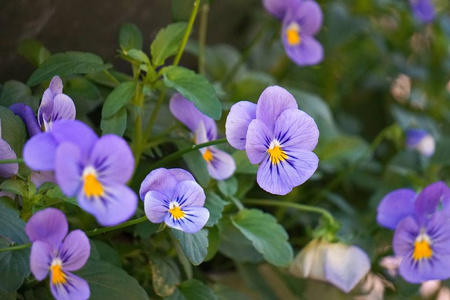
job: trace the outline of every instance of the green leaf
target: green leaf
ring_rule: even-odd
[[[30,106],[34,110],[38,109],[39,102],[37,98],[32,96],[31,89],[25,84],[21,82],[13,80],[5,82],[1,91],[0,102],[3,106],[8,107],[16,103],[24,103]]]
[[[183,95],[186,99],[190,101],[202,112],[208,116],[216,120],[220,119],[222,113],[221,104],[216,95],[214,87],[207,81],[205,77],[185,68],[176,66],[170,66],[163,69],[164,78],[164,82],[167,87],[173,88]]]
[[[267,87],[275,84],[276,83],[275,79],[271,76],[265,73],[259,72],[245,72],[239,79],[234,81],[231,85],[231,99],[258,99],[261,94]]]
[[[166,27],[161,29],[158,33],[155,39],[151,45],[151,52],[153,65],[156,67],[163,65],[165,60],[169,57],[177,53],[178,49],[179,48],[185,31],[187,27],[187,23],[181,22],[179,23],[170,24]]]
[[[85,78],[81,76],[72,76],[65,81],[64,88],[64,93],[71,97],[75,103],[76,107],[76,111],[77,119],[89,124],[91,121],[88,115],[100,105],[103,99],[101,93],[99,89],[92,81]]]
[[[27,190],[24,182],[20,180],[6,180],[0,184],[0,188],[1,190],[16,194],[17,195],[23,196],[24,195],[27,193]]]
[[[141,50],[142,48],[143,42],[143,38],[141,33],[139,29],[135,24],[125,23],[120,27],[119,34],[119,42],[122,49],[123,50],[127,51],[131,49],[136,49]]]
[[[259,167],[260,166],[251,164],[247,156],[245,151],[235,151],[232,155],[234,160],[235,160],[236,165],[236,169],[235,173],[246,174],[257,174],[257,172]]]
[[[216,283],[215,285],[214,283],[213,289],[217,296],[219,300],[231,300],[229,299],[238,300],[247,300],[248,296],[243,294],[240,292],[226,285],[220,283]]]
[[[202,282],[198,280],[194,279],[190,279],[185,281],[179,285],[174,294],[166,299],[171,300],[214,300],[218,297],[214,294],[213,290],[206,285]]]
[[[218,223],[221,218],[222,218],[222,214],[224,207],[224,206],[228,204],[227,202],[221,199],[221,197],[214,193],[207,190],[206,195],[205,208],[209,209],[210,215],[210,216],[205,226],[211,227]]]
[[[284,228],[276,222],[276,219],[271,215],[256,209],[243,209],[231,218],[233,225],[237,227],[253,244],[256,249],[261,253],[268,262],[278,266],[287,266],[293,259],[293,251],[291,245],[287,242],[288,236]]]
[[[207,255],[204,260],[205,262],[211,260],[215,256],[219,249],[220,243],[220,233],[217,227],[213,226],[208,229],[208,249]]]
[[[146,292],[132,276],[128,275],[125,271],[106,262],[94,259],[88,261],[82,269],[74,273],[88,282],[90,289],[90,299],[97,299],[120,300],[127,299],[140,300],[138,299],[148,300],[149,298]]]
[[[151,258],[150,263],[152,271],[152,284],[156,294],[162,297],[167,297],[173,294],[176,288],[176,286],[181,280],[181,276],[179,268],[173,260],[162,256],[153,254]]]
[[[141,63],[148,65],[150,65],[150,61],[148,57],[142,50],[131,49],[127,52],[127,56]]]
[[[90,242],[94,244],[97,251],[99,255],[98,258],[114,266],[121,268],[122,264],[120,256],[118,252],[108,244],[104,242],[97,240],[90,239]]]
[[[102,118],[105,119],[112,117],[115,114],[129,102],[133,97],[135,93],[137,85],[137,82],[131,81],[133,82],[123,82],[112,91],[107,97],[103,106],[102,111]]]
[[[81,52],[67,52],[63,53],[58,53],[53,55],[48,59],[36,70],[33,73],[27,82],[28,86],[34,86],[41,83],[46,80],[50,79],[54,76],[57,75],[62,77],[74,74],[83,74],[99,72],[111,68],[111,64],[104,64],[101,58],[94,54]]]
[[[0,105],[0,111],[1,133],[1,138],[7,142],[14,151],[19,158],[22,153],[22,149],[27,139],[27,132],[24,124],[21,119],[17,116],[10,110]]]
[[[18,53],[27,59],[34,67],[38,67],[46,60],[52,55],[42,44],[42,43],[36,40],[31,39],[29,40],[25,40],[20,43],[18,47]]]
[[[201,186],[206,187],[209,185],[210,178],[206,162],[203,157],[200,151],[192,151],[184,155],[183,154],[183,159],[186,163],[189,169],[196,179]],[[179,149],[180,150],[188,148],[193,146],[193,144],[184,140],[177,140],[176,143]]]
[[[221,192],[226,196],[234,196],[237,191],[238,187],[238,183],[236,178],[234,177],[230,177],[230,178],[218,182],[218,187]]]
[[[24,278],[30,274],[29,261],[30,249],[21,249],[23,250],[14,251],[0,252],[0,279],[0,291],[5,292],[15,291],[22,285]],[[18,211],[8,207],[0,205],[0,248],[5,248],[11,246],[29,243],[28,237],[25,232],[25,223],[19,216]]]
[[[115,134],[122,137],[125,132],[127,125],[127,111],[125,107],[122,107],[117,113],[110,117],[101,120],[100,127],[102,131],[102,135],[109,134]]]
[[[146,239],[150,238],[150,236],[157,232],[160,227],[160,224],[156,223],[148,222],[143,222],[134,226],[134,236],[138,236],[142,239]]]
[[[179,230],[171,229],[172,233],[179,242],[182,249],[186,256],[193,265],[198,265],[203,261],[207,254],[208,240],[208,230],[203,229],[193,234],[189,234]]]
[[[0,299],[5,300],[16,300],[17,298],[17,293],[16,291],[6,292],[1,292],[0,290]]]

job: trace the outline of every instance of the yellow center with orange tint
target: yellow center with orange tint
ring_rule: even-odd
[[[50,267],[51,273],[51,281],[53,285],[64,284],[67,282],[66,277],[66,276],[62,270],[61,263],[61,261],[59,260],[55,260]]]
[[[183,211],[182,210],[178,204],[179,203],[173,202],[171,202],[169,208],[169,212],[173,218],[173,219],[177,220],[185,217],[186,213]]]
[[[286,153],[281,147],[278,141],[275,140],[271,142],[271,143],[268,150],[267,151],[269,155],[271,162],[275,165],[280,163],[286,160],[288,157]]]
[[[429,237],[424,233],[422,233],[416,240],[414,244],[413,259],[416,261],[424,259],[428,259],[432,257],[433,253],[433,250],[431,249]]]
[[[301,29],[299,25],[297,23],[293,22],[287,27],[286,31],[286,35],[287,41],[290,46],[295,46],[300,44],[301,42],[300,29]]]
[[[84,184],[83,187],[84,194],[88,197],[99,197],[104,195],[104,189],[102,185],[98,180],[96,171],[91,167],[87,167],[83,173]]]
[[[206,162],[211,162],[213,160],[213,156],[210,150],[209,149],[205,149],[207,150],[203,153],[203,157]]]

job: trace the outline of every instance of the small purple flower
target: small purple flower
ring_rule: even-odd
[[[130,218],[135,212],[137,207],[137,196],[126,184],[132,175],[134,167],[134,159],[128,144],[120,137],[113,135],[105,135],[98,138],[94,131],[80,121],[62,120],[55,123],[51,131],[34,136],[26,143],[23,153],[26,164],[35,171],[55,171],[56,181],[66,196],[77,196],[78,202],[81,207],[96,217],[99,223],[105,226],[112,226],[123,222]]]
[[[146,215],[151,222],[156,223],[165,222],[167,226],[189,233],[195,233],[204,227],[209,217],[209,211],[203,207],[205,202],[205,194],[203,190],[190,173],[181,169],[169,169],[159,168],[149,173],[142,183],[139,191],[140,197],[144,202],[145,211]]]
[[[50,288],[53,295],[56,299],[88,299],[90,295],[90,289],[88,283],[83,279],[71,273],[79,269],[85,264],[89,257],[90,253],[90,247],[89,240],[84,232],[80,230],[74,230],[68,234],[68,225],[65,215],[59,210],[52,208],[48,208],[34,214],[29,220],[25,228],[27,234],[32,244],[30,259],[30,265],[32,273],[38,281],[44,280],[50,271]]]
[[[406,139],[405,143],[407,148],[417,151],[424,156],[429,157],[433,155],[435,150],[435,141],[433,137],[426,130],[418,129],[410,129],[406,131]]]
[[[383,226],[395,230],[393,242],[394,254],[403,258],[398,268],[400,275],[406,280],[412,283],[419,283],[427,280],[446,279],[450,277],[450,215],[449,211],[450,197],[450,189],[444,182],[437,182],[427,186],[417,197],[413,190],[403,189],[394,191],[385,196],[378,207],[377,221]]]
[[[434,20],[435,16],[435,10],[433,4],[431,0],[409,0],[414,17],[418,20],[424,23],[430,23]]]
[[[0,160],[5,160],[16,159],[17,157],[14,151],[6,141],[1,138],[1,134],[2,130],[1,125],[1,119],[0,121]],[[18,164],[16,163],[13,163],[9,164],[0,164],[0,177],[7,178],[14,176],[18,171]]]
[[[259,99],[257,104],[245,101],[237,102],[231,109],[226,121],[226,134],[229,144],[240,150],[245,150],[249,159],[252,164],[260,164],[257,175],[257,181],[261,188],[270,193],[284,195],[288,193],[295,187],[303,183],[312,176],[318,166],[318,157],[312,152],[317,144],[319,133],[316,123],[309,115],[299,109],[296,100],[288,91],[278,86],[273,86],[265,89]]]
[[[320,7],[315,1],[309,0],[304,1],[295,1],[287,11],[283,19],[282,34],[282,40],[287,56],[299,66],[310,65],[315,65],[322,61],[323,57],[323,46],[313,37],[319,30],[322,23],[322,12]]]
[[[171,112],[177,119],[188,127],[194,134],[194,138],[196,145],[217,139],[217,127],[215,121],[202,113],[190,102],[178,93],[173,95],[170,101],[170,108]],[[232,176],[236,168],[234,160],[231,155],[213,146],[200,149],[204,159],[206,161],[208,170],[211,177],[217,180],[223,180]]]

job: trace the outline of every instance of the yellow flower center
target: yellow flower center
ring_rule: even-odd
[[[171,203],[170,206],[169,211],[172,216],[175,220],[181,219],[182,218],[186,216],[185,212],[181,210],[180,206],[175,202],[176,203]]]
[[[51,281],[53,285],[64,284],[67,282],[66,277],[66,276],[62,270],[60,261],[59,261],[52,263],[52,265],[50,266],[51,274]]]
[[[300,44],[301,42],[300,30],[300,26],[296,23],[292,22],[287,28],[286,31],[286,35],[288,43],[291,46],[295,46]]]
[[[210,150],[209,149],[205,149],[207,150],[203,153],[203,157],[206,162],[211,162],[213,160],[213,156]]]
[[[281,147],[278,141],[274,140],[270,145],[269,149],[267,151],[269,154],[270,159],[273,165],[278,164],[283,161],[285,161],[288,157],[284,150]]]
[[[433,253],[433,252],[430,246],[430,241],[429,237],[425,234],[421,234],[416,240],[414,245],[413,258],[416,261],[424,259],[428,259],[432,257]]]
[[[96,197],[103,196],[104,192],[103,186],[102,185],[97,178],[97,175],[94,169],[90,167],[88,167],[84,172],[83,176],[84,182],[84,187],[83,187],[85,195],[88,197]]]

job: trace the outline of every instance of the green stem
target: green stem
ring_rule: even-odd
[[[207,31],[208,16],[209,10],[209,3],[206,3],[202,5],[202,6],[200,18],[199,41],[199,46],[198,65],[199,73],[201,74],[205,74],[205,50]]]
[[[111,231],[118,229],[124,228],[130,226],[141,223],[149,219],[145,216],[144,216],[137,219],[131,220],[115,226],[101,228],[97,229],[98,228],[85,232],[87,236],[93,236],[97,235]]]
[[[116,86],[120,85],[120,83],[109,71],[105,70],[104,69],[103,74],[106,76],[112,81],[115,86]]]
[[[158,113],[165,98],[166,93],[166,89],[164,89],[160,94],[160,95],[156,103],[155,107],[153,111],[146,129],[144,133],[144,135],[143,140],[147,142],[148,142],[149,138],[150,138],[153,127],[158,115]]]
[[[243,202],[246,204],[252,204],[265,206],[286,207],[293,208],[297,210],[321,214],[328,222],[330,224],[335,224],[337,223],[331,213],[324,209],[319,207],[301,204],[296,203],[286,202],[271,200],[249,199],[247,199]]]
[[[0,164],[4,164],[17,163],[24,163],[24,159],[20,158],[16,159],[12,159],[0,160]]]
[[[150,167],[151,169],[155,169],[164,165],[167,163],[172,161],[182,156],[187,153],[206,147],[219,144],[226,143],[227,143],[226,137],[222,139],[220,139],[208,142],[201,144],[195,145],[189,148],[183,149],[169,155],[157,162]]]
[[[238,201],[240,200],[234,197],[227,197],[227,199],[231,200],[238,209],[238,210],[242,210],[245,209],[245,208],[241,201]]]
[[[200,0],[195,0],[193,9],[192,10],[189,21],[188,22],[188,26],[183,37],[179,50],[173,62],[174,66],[178,65],[190,35],[198,10],[200,4]]]
[[[9,247],[5,248],[1,248],[0,251],[0,252],[15,251],[25,249],[30,247],[31,245],[31,243],[27,243],[29,244],[24,244],[16,246]]]

